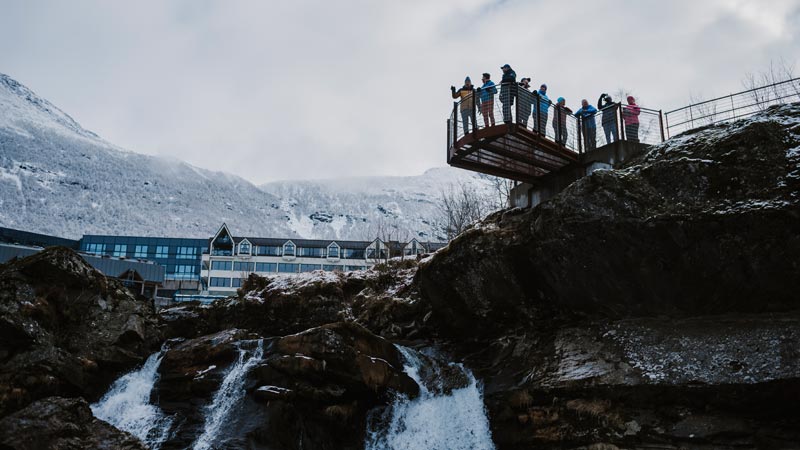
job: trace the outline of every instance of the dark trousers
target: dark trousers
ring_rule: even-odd
[[[584,136],[585,150],[594,150],[596,147],[596,127],[585,127],[584,132]]]
[[[555,131],[555,138],[556,142],[562,145],[566,144],[568,137],[568,129],[564,126],[559,127],[558,123],[555,120],[553,123],[553,127]]]
[[[639,142],[639,138],[638,134],[639,128],[639,123],[634,123],[630,124],[627,124],[625,127],[626,140],[633,142]]]
[[[465,135],[469,133],[470,132],[469,128],[469,124],[472,120],[472,111],[470,110],[461,110],[462,123],[464,132]],[[473,126],[474,128],[474,124],[473,122]]]
[[[611,144],[609,143],[615,142],[619,140],[617,127],[615,123],[609,123],[607,124],[603,124],[603,128],[606,140],[606,144]],[[611,140],[613,136],[613,141]]]
[[[536,129],[540,134],[545,135],[546,135],[546,128],[548,116],[547,112],[544,112],[539,114],[538,118],[539,119],[534,122],[537,128]],[[534,112],[534,117],[536,118],[535,114]]]
[[[500,92],[500,99],[502,104],[502,108],[503,118],[504,122],[510,123],[512,120],[512,115],[511,110],[514,102],[514,98],[510,92]]]

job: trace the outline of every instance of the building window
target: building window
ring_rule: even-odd
[[[231,278],[211,277],[209,286],[212,287],[230,287],[231,285]]]
[[[281,256],[281,246],[256,246],[255,249],[257,256]]]
[[[247,242],[241,242],[239,246],[239,254],[244,254],[249,255],[251,252],[251,247],[249,243]]]
[[[86,252],[89,253],[97,255],[102,255],[105,251],[105,244],[90,244],[86,245]]]
[[[337,244],[333,243],[327,247],[328,258],[333,259],[339,259],[340,249]]]
[[[241,287],[245,279],[243,278],[233,278],[232,281],[232,287],[237,288]]]
[[[290,242],[288,242],[284,244],[283,249],[283,256],[287,256],[292,257],[296,256],[296,248],[294,244]]]
[[[211,266],[211,270],[231,271],[233,266],[231,261],[212,261]]]
[[[278,272],[285,273],[297,273],[299,269],[299,265],[298,264],[288,263],[279,263],[278,266]]]
[[[345,266],[339,265],[323,265],[323,270],[328,271],[342,271],[344,267]]]
[[[233,270],[239,272],[254,272],[254,263],[252,262],[241,262],[237,261],[233,263]]]
[[[139,258],[145,258],[147,257],[148,247],[147,245],[136,245],[135,248],[135,252],[134,257]]]
[[[125,257],[127,252],[127,245],[125,244],[115,244],[114,246],[114,250],[112,256],[117,257]]]
[[[300,267],[300,271],[303,272],[310,272],[315,270],[319,270],[323,269],[321,265],[313,264],[301,264]]]
[[[412,240],[404,249],[404,253],[406,256],[415,255],[421,254],[425,252],[425,250],[416,240]]]
[[[195,259],[197,256],[197,247],[191,247],[181,246],[177,248],[177,259]]]
[[[364,270],[367,268],[364,266],[345,266],[345,270],[348,271],[355,271]]]
[[[194,278],[196,275],[196,267],[192,265],[176,265],[174,274],[175,278]]]
[[[365,253],[364,249],[352,249],[346,248],[342,250],[342,259],[364,259]]]
[[[323,257],[324,249],[320,247],[297,247],[297,256],[302,257],[321,258]]]
[[[277,267],[277,263],[256,263],[256,272],[259,272],[272,273],[276,272]]]
[[[158,258],[168,258],[169,256],[169,247],[167,246],[157,246],[156,248],[156,252],[155,257]]]

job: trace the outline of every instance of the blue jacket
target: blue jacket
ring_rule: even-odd
[[[489,80],[481,86],[480,91],[479,101],[483,102],[491,100],[496,93],[497,95],[497,88],[495,87],[495,83]]]
[[[595,115],[598,111],[593,105],[589,105],[585,108],[581,108],[573,114],[575,116],[584,119],[587,128],[596,128],[596,124],[595,120],[588,120],[593,119]]]
[[[541,114],[546,115],[548,114],[548,109],[551,103],[550,99],[547,96],[547,95],[540,90],[536,91],[539,97],[540,105],[539,105]]]

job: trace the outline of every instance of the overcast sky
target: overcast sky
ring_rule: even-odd
[[[386,1],[104,0],[0,0],[0,71],[20,81],[111,142],[137,152],[175,157],[205,168],[234,172],[256,183],[282,179],[418,174],[431,167],[445,165],[446,119],[452,107],[449,85],[459,86],[468,73],[476,82],[486,70],[498,81],[502,64],[510,63],[520,77],[530,76],[536,86],[546,81],[551,97],[566,96],[568,105],[576,107],[583,96],[594,102],[600,93],[624,87],[634,93],[642,106],[666,110],[685,105],[692,94],[710,97],[742,90],[742,77],[779,59],[800,64],[800,0],[668,0],[520,1],[506,0]]]

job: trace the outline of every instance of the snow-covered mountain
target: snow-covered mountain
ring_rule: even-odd
[[[75,238],[85,234],[107,234],[186,237],[206,237],[214,233],[222,222],[228,223],[236,234],[258,236],[352,239],[365,239],[389,228],[396,230],[394,235],[437,239],[430,226],[437,214],[436,198],[448,184],[469,183],[486,190],[486,182],[471,173],[448,168],[433,169],[420,176],[359,178],[325,181],[300,181],[269,183],[260,188],[237,176],[198,168],[177,160],[134,153],[121,149],[83,128],[68,115],[12,78],[0,73],[0,226]]]

